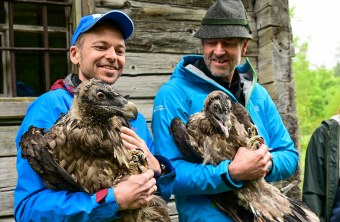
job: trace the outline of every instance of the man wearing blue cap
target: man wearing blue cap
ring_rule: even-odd
[[[137,147],[144,151],[149,165],[149,170],[142,174],[130,176],[113,188],[106,189],[93,195],[82,192],[70,193],[66,191],[59,191],[48,189],[40,178],[33,170],[26,159],[22,159],[19,144],[22,134],[26,132],[30,125],[48,129],[52,126],[62,113],[66,113],[71,106],[73,98],[73,90],[83,81],[96,77],[108,83],[115,83],[122,73],[125,65],[125,41],[132,35],[134,27],[130,18],[122,12],[114,10],[103,14],[88,15],[82,18],[74,33],[70,50],[70,60],[77,66],[78,74],[70,74],[64,79],[53,84],[50,91],[37,98],[29,107],[24,120],[17,134],[16,143],[18,152],[17,164],[18,180],[15,192],[14,214],[16,221],[112,221],[120,217],[119,211],[129,209],[135,209],[143,206],[151,200],[153,194],[157,189],[166,200],[171,196],[174,169],[169,160],[162,156],[153,154],[153,142],[144,117],[139,113],[136,120],[131,121],[132,128],[137,129],[137,132],[125,127],[121,129],[124,145],[129,149]]]
[[[247,58],[246,64],[240,65],[241,57],[245,56],[248,45],[252,35],[246,15],[246,12],[241,0],[217,0],[208,10],[202,21],[202,25],[194,36],[201,39],[203,55],[187,55],[177,65],[170,79],[159,90],[154,101],[152,124],[156,152],[170,159],[176,168],[176,176],[173,190],[180,222],[205,221],[233,221],[232,217],[217,207],[209,198],[209,194],[218,194],[242,188],[244,181],[263,177],[270,182],[287,178],[295,173],[298,162],[298,154],[277,110],[275,105],[267,91],[257,82],[257,76]],[[186,160],[177,147],[168,129],[173,118],[180,117],[185,124],[191,115],[202,110],[204,101],[208,94],[215,90],[220,90],[228,94],[233,100],[238,102],[246,108],[256,126],[260,135],[264,138],[265,143],[258,150],[252,151],[243,147],[239,148],[234,158],[223,161],[216,166],[193,163]],[[237,212],[240,217],[245,216]]]

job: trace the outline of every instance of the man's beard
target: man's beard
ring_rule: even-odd
[[[221,69],[214,67],[211,63],[211,57],[207,58],[209,57],[204,56],[204,60],[206,65],[211,73],[214,77],[226,78],[233,75],[234,72],[239,62],[232,58],[228,58],[227,63],[227,65],[225,69]]]

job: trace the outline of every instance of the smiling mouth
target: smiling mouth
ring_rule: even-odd
[[[111,70],[117,70],[117,68],[113,66],[105,65],[104,65],[100,66],[100,67]]]
[[[223,59],[212,59],[210,60],[216,63],[222,64],[227,62],[227,60]]]

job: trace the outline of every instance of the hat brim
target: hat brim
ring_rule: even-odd
[[[245,26],[235,25],[202,25],[198,31],[194,34],[194,37],[202,39],[223,38],[239,38],[252,39],[252,36],[249,31]]]

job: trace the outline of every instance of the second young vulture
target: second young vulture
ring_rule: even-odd
[[[255,150],[263,143],[263,139],[259,136],[255,126],[245,108],[237,102],[232,101],[228,95],[221,91],[214,91],[209,94],[204,102],[204,106],[203,110],[190,116],[185,125],[180,118],[174,118],[171,123],[170,130],[177,146],[187,160],[191,162],[217,165],[222,161],[227,159],[232,160],[236,153],[239,147],[246,147],[251,150]],[[238,222],[253,221],[268,221],[281,222],[285,221],[308,222],[320,221],[317,217],[306,205],[299,201],[288,198],[277,188],[273,185],[260,178],[261,179],[249,180],[244,180],[242,188],[227,192],[218,194],[208,195],[215,204],[224,212],[231,216],[233,220]]]

